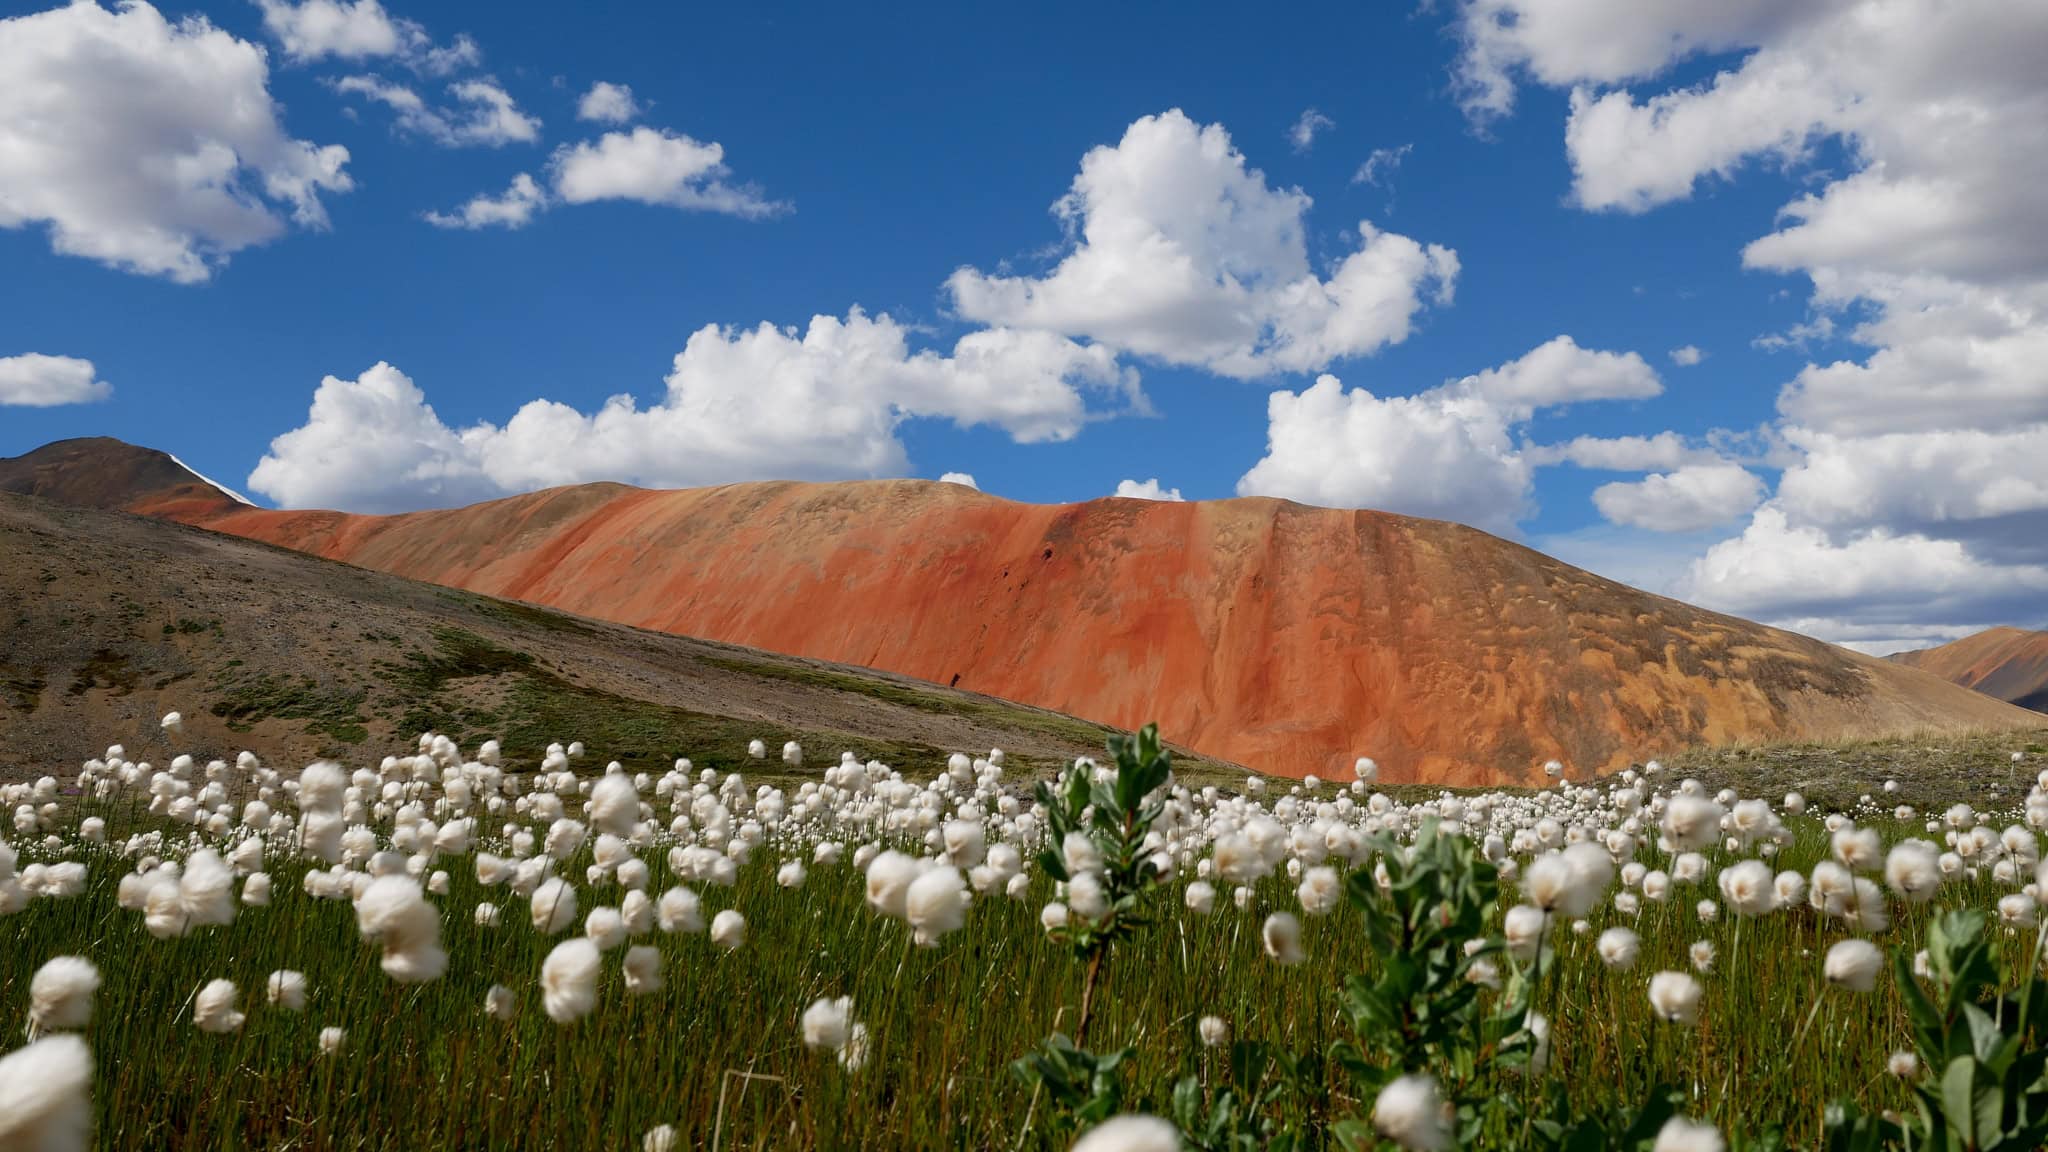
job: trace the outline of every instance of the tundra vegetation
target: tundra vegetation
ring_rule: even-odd
[[[461,1147],[1187,1149],[2020,1149],[2048,1141],[2048,991],[2040,990],[2048,757],[2014,743],[2008,799],[1958,796],[1920,809],[1888,791],[1824,805],[1709,786],[1653,763],[1601,780],[1473,794],[1379,791],[1369,758],[1346,780],[1183,782],[1152,728],[1035,781],[994,751],[919,765],[754,741],[734,772],[678,761],[661,773],[630,771],[572,742],[525,763],[433,733],[375,762],[281,767],[187,755],[177,714],[147,738],[158,764],[115,745],[76,768],[0,789],[0,1023],[26,1037],[0,1056],[0,1148],[432,1149]]]

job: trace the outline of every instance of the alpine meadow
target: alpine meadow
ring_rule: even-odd
[[[2048,1148],[2048,118],[2048,0],[1424,0],[993,5],[352,0],[21,0],[0,10],[0,1152],[2025,1152]]]

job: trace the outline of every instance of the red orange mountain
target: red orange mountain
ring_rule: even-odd
[[[956,485],[909,480],[743,484],[669,492],[602,483],[548,490],[458,509],[383,516],[261,510],[240,504],[188,474],[120,498],[121,507],[411,577],[636,625],[897,672],[1128,727],[1155,718],[1172,737],[1200,751],[1277,773],[1345,776],[1355,755],[1374,755],[1393,779],[1465,784],[1530,780],[1554,756],[1581,775],[1692,744],[1870,735],[1928,728],[2019,727],[2039,717],[1909,668],[1632,589],[1465,526],[1370,511],[1338,511],[1261,498],[1184,503],[1104,499],[1076,505],[1022,505]],[[0,490],[40,475],[43,495],[107,500],[112,472],[163,480],[124,443],[95,441],[56,444],[0,466]]]
[[[1998,626],[1935,648],[1895,654],[1891,659],[1904,665],[1922,669],[1964,686],[2036,711],[2048,713],[2048,632]]]

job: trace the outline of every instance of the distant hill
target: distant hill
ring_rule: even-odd
[[[1917,668],[1994,697],[2039,712],[2048,713],[2048,632],[1998,626],[1934,648],[1896,654],[1890,659],[1907,666]]]
[[[1061,506],[1017,504],[956,485],[909,480],[743,484],[671,492],[598,484],[543,491],[463,508],[386,517],[253,509],[189,476],[119,495],[107,475],[151,476],[157,454],[111,441],[54,445],[1,468],[33,471],[53,498],[85,497],[382,571],[653,629],[880,669],[1124,727],[1156,718],[1165,732],[1204,754],[1282,774],[1346,776],[1354,756],[1374,755],[1390,780],[1461,784],[1537,781],[1543,761],[1557,757],[1581,775],[1689,746],[2028,725],[2038,718],[1925,673],[1632,589],[1466,526],[1377,512],[1330,510],[1263,498],[1165,504],[1112,498]]]
[[[800,740],[814,772],[849,750],[928,777],[954,752],[1004,748],[1020,771],[1100,751],[1106,730],[1073,718],[880,673],[650,632],[439,587],[172,523],[0,493],[0,781],[65,772],[118,741],[136,758],[168,759],[158,719],[173,708],[187,717],[178,750],[229,758],[244,747],[293,768],[318,755],[376,759],[428,728],[458,737],[471,752],[484,737],[502,737],[508,755],[530,769],[550,741],[584,740],[595,756],[659,770],[685,755],[701,766],[780,776],[782,742]],[[1190,757],[1189,773],[1241,780],[1243,769]],[[767,762],[745,756],[754,737],[769,742]]]

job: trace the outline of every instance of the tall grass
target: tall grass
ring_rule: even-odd
[[[642,1000],[624,995],[616,952],[608,954],[598,1010],[577,1024],[557,1026],[542,1013],[535,978],[552,943],[525,923],[526,902],[476,883],[468,857],[442,858],[453,886],[437,903],[451,962],[444,978],[413,988],[386,979],[347,902],[313,900],[299,886],[306,866],[273,853],[274,904],[241,910],[232,925],[161,942],[115,903],[115,885],[132,864],[106,849],[89,851],[89,889],[78,899],[40,899],[0,923],[0,1028],[22,1026],[31,975],[51,957],[76,953],[97,962],[105,979],[86,1038],[97,1058],[95,1143],[103,1149],[381,1149],[627,1147],[656,1124],[674,1124],[686,1148],[1028,1148],[1048,1146],[1026,1089],[1006,1066],[1074,1013],[1080,972],[1036,921],[1052,885],[1040,876],[1026,899],[977,898],[964,928],[928,950],[910,946],[907,927],[871,912],[851,863],[817,867],[799,891],[775,886],[776,864],[809,849],[769,841],[727,889],[704,887],[705,913],[740,908],[750,924],[745,945],[728,954],[701,935],[649,936],[666,960],[667,990]],[[1551,1077],[1581,1106],[1634,1102],[1657,1080],[1687,1086],[1693,1114],[1730,1131],[1781,1122],[1799,1145],[1817,1141],[1824,1102],[1847,1097],[1874,1109],[1904,1107],[1906,1092],[1884,1073],[1887,1054],[1907,1044],[1905,1013],[1888,977],[1863,997],[1823,986],[1820,956],[1845,932],[1804,906],[1753,921],[1700,922],[1693,904],[1718,895],[1709,879],[1627,918],[1603,903],[1582,934],[1562,925],[1537,1007],[1553,1020]],[[1297,908],[1285,874],[1260,882],[1252,908],[1195,916],[1177,903],[1186,875],[1168,887],[1147,926],[1109,958],[1089,1039],[1099,1049],[1132,1044],[1126,1106],[1163,1112],[1176,1079],[1225,1076],[1224,1057],[1199,1045],[1194,1021],[1214,1013],[1238,1036],[1301,1052],[1322,1051],[1346,1032],[1335,999],[1344,975],[1375,968],[1353,906],[1305,922],[1308,963],[1285,969],[1262,955],[1258,926],[1269,910]],[[874,1040],[871,1061],[857,1073],[803,1047],[797,1019],[814,998],[849,994]],[[1711,940],[1719,953],[1697,1029],[1675,1029],[1652,1021],[1644,985],[1659,968],[1691,970],[1687,949]],[[1886,945],[1915,948],[1934,906],[1990,906],[2011,887],[1984,880],[1951,883],[1933,907],[1896,906]],[[193,993],[214,977],[234,980],[250,1019],[237,1036],[203,1035],[190,1022]],[[153,820],[129,801],[68,800],[64,824],[95,814],[107,819],[115,842]],[[1631,971],[1610,971],[1593,950],[1600,929],[1620,922],[1642,934],[1642,956]],[[1773,866],[1808,871],[1828,850],[1818,820],[1803,816]],[[305,972],[312,990],[302,1016],[263,1004],[265,977],[283,967]],[[559,871],[578,880],[584,909],[619,902],[621,888],[580,884],[589,850]],[[502,1024],[481,1012],[493,982],[519,991],[518,1019]],[[315,1038],[325,1025],[347,1029],[345,1050],[323,1058]],[[501,928],[476,927],[471,910],[486,899],[506,910]],[[2008,960],[2023,966],[2033,935],[2007,934]],[[1328,1109],[1359,1113],[1333,1073]],[[650,853],[657,893],[670,882],[660,853]],[[26,865],[39,845],[16,835]],[[1887,841],[1920,828],[1887,826]]]

